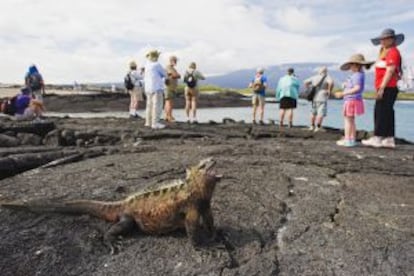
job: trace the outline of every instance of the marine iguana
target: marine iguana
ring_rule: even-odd
[[[162,186],[157,189],[138,192],[129,196],[123,200],[111,202],[89,200],[51,201],[23,201],[1,202],[0,206],[7,208],[25,210],[37,213],[43,213],[47,212],[71,214],[88,214],[114,223],[104,235],[104,242],[111,250],[111,254],[115,252],[116,238],[130,231],[137,226],[140,231],[147,234],[164,234],[179,229],[185,229],[188,237],[193,245],[198,245],[201,241],[201,234],[202,230],[206,231],[209,238],[213,238],[215,234],[214,222],[211,207],[211,200],[215,186],[222,176],[217,174],[212,170],[216,162],[211,158],[203,160],[197,165],[187,169],[186,179],[175,181],[171,184]]]

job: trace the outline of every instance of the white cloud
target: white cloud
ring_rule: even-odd
[[[277,10],[275,18],[278,24],[284,27],[289,31],[303,33],[307,33],[315,30],[318,24],[316,20],[318,18],[310,11],[312,10],[304,8],[300,8],[293,6],[289,6],[282,9]]]
[[[223,73],[244,68],[251,68],[282,63],[316,61],[339,62],[350,55],[353,51],[364,51],[375,56],[376,48],[371,46],[366,36],[379,31],[383,26],[373,29],[355,16],[358,7],[344,8],[359,2],[337,1],[333,4],[326,0],[311,1],[295,1],[296,4],[280,2],[237,0],[179,0],[173,1],[157,0],[147,1],[122,0],[91,0],[87,1],[75,0],[37,0],[2,0],[0,6],[2,13],[0,20],[0,56],[2,63],[0,69],[0,82],[21,82],[28,65],[36,62],[47,81],[56,83],[77,81],[84,82],[109,81],[121,81],[131,59],[136,59],[141,65],[144,61],[145,51],[151,47],[158,47],[163,53],[160,59],[165,63],[170,53],[179,56],[179,70],[183,70],[192,61],[196,61],[201,71],[208,75]],[[410,12],[405,13],[403,19],[398,19],[396,11],[389,16],[403,25],[412,18]],[[412,43],[405,43],[402,48],[412,52]],[[376,1],[372,1],[367,7],[374,7]],[[370,9],[370,17],[374,16],[375,10]],[[350,31],[345,28],[349,24]],[[407,34],[407,40],[411,39]]]

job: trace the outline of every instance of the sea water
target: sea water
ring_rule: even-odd
[[[231,118],[237,121],[243,120],[251,124],[252,118],[252,107],[227,107],[225,108],[199,108],[197,111],[197,118],[199,122],[207,122],[211,120],[221,122],[223,118]],[[396,114],[396,136],[414,142],[414,127],[413,123],[414,113],[414,101],[397,101],[394,107]],[[342,114],[343,101],[339,100],[330,100],[328,103],[328,113],[322,125],[331,127],[343,129],[344,121]],[[126,112],[76,113],[65,113],[49,112],[45,116],[57,116],[61,117],[67,115],[71,117],[86,118],[101,118],[110,117],[125,118],[129,117],[126,106]],[[365,114],[356,118],[357,129],[373,131],[374,111],[373,113],[375,101],[371,100],[365,100]],[[305,100],[299,100],[297,108],[294,112],[294,125],[298,125],[305,126],[309,125],[311,108],[310,103]],[[278,122],[279,112],[279,105],[276,103],[266,103],[264,117],[267,123],[271,120]],[[174,116],[177,121],[186,121],[185,109],[174,109]],[[145,111],[140,109],[139,115],[145,117]]]

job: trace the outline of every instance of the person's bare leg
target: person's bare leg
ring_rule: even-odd
[[[195,97],[193,97],[191,105],[193,120],[196,121],[197,121],[196,113],[197,111],[197,98]]]
[[[289,127],[291,128],[293,125],[293,109],[288,109],[288,113]]]
[[[285,109],[280,109],[279,114],[279,126],[282,127],[284,123]]]
[[[263,122],[264,118],[264,103],[263,103],[259,105],[260,110],[259,108],[260,121]]]

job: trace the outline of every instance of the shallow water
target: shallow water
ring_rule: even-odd
[[[221,122],[223,118],[228,117],[237,120],[243,120],[250,123],[252,119],[252,107],[230,107],[228,108],[203,108],[197,110],[197,118],[199,122],[207,122],[210,120]],[[397,101],[395,105],[396,115],[396,136],[407,140],[414,141],[414,130],[412,120],[414,117],[414,101]],[[337,128],[343,128],[342,106],[343,102],[339,100],[331,100],[328,104],[328,116],[325,118],[324,125]],[[126,118],[130,115],[126,112],[78,113],[65,113],[49,112],[45,116],[62,116],[69,115],[70,117],[87,118],[102,118],[109,117]],[[357,118],[357,129],[364,129],[369,131],[373,130],[373,117],[374,101],[370,100],[365,100],[365,114]],[[295,111],[294,116],[294,125],[308,125],[310,116],[310,104],[304,100],[299,100],[298,107]],[[274,103],[267,103],[265,107],[265,121],[274,120],[278,121],[278,104]],[[184,109],[176,109],[173,114],[177,121],[185,121],[186,118]],[[144,110],[140,110],[139,113],[144,118]]]

